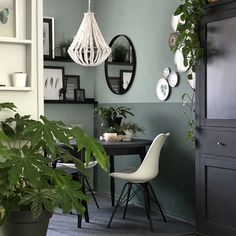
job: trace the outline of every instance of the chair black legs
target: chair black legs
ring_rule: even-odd
[[[107,228],[110,228],[110,225],[114,216],[118,206],[119,206],[121,199],[123,195],[124,191],[126,187],[129,183],[126,183],[123,188],[120,195],[118,200],[116,204],[111,217],[109,222],[107,226]]]
[[[144,201],[144,205],[146,210],[147,218],[148,218],[151,232],[153,232],[153,226],[151,216],[151,206],[150,208],[151,202],[150,203],[151,199],[156,203],[159,209],[164,221],[166,222],[166,219],[160,205],[152,187],[150,183],[148,181],[147,183],[143,183],[139,184],[138,190],[135,190],[132,188],[132,184],[134,183],[126,183],[123,188],[120,195],[118,200],[112,213],[112,215],[107,226],[107,228],[110,228],[111,223],[118,207],[122,205],[125,201],[125,207],[123,217],[124,220],[125,218],[128,206],[129,201],[135,196],[133,195],[137,195],[137,194],[140,189],[143,193]],[[128,186],[126,195],[125,193],[124,195],[125,188]],[[131,190],[133,190],[132,193],[131,195]],[[126,197],[126,200],[122,200],[125,198]],[[154,198],[151,198],[151,194],[152,196]],[[138,184],[134,184],[137,185],[138,187]]]
[[[95,203],[98,209],[99,209],[99,206],[94,194],[93,190],[92,189],[86,176],[84,175],[83,177],[86,183],[88,188],[89,188],[90,193],[91,193]]]
[[[155,201],[160,211],[163,218],[164,222],[168,222],[167,221],[162,210],[158,200],[152,187],[150,183],[147,183],[147,187],[148,185],[151,191]]]

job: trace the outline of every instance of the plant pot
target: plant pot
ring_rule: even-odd
[[[122,117],[115,117],[113,118],[109,117],[108,119],[107,117],[108,127],[113,127],[120,126],[121,125]]]
[[[24,87],[26,86],[26,82],[27,74],[22,72],[15,72],[17,73],[13,73],[12,76],[12,86],[17,87]]]
[[[16,212],[12,212],[10,217],[6,223],[0,226],[0,235],[3,236],[32,236],[46,236],[48,227],[49,221],[52,215],[52,214],[47,211],[44,211],[37,219],[33,219],[31,211],[14,211]]]
[[[103,136],[105,141],[108,142],[117,142],[122,141],[122,135],[118,135],[117,133],[104,133]]]
[[[61,56],[64,58],[70,58],[70,57],[67,51],[68,51],[68,47],[61,47]]]
[[[133,139],[134,133],[132,130],[124,130],[125,134],[126,135],[122,135],[123,141],[131,141]]]

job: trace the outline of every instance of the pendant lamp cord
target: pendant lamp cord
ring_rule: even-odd
[[[91,0],[88,0],[88,12],[91,12]]]

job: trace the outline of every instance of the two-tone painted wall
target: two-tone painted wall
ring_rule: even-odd
[[[195,218],[194,182],[194,156],[191,143],[186,140],[186,120],[182,113],[185,109],[182,105],[182,94],[186,92],[192,92],[186,80],[186,75],[181,75],[180,81],[177,87],[172,89],[168,101],[161,102],[156,95],[156,82],[163,77],[163,68],[168,67],[175,71],[173,56],[168,47],[168,38],[171,31],[171,17],[175,9],[181,1],[165,0],[94,0],[92,9],[95,10],[95,16],[107,43],[117,34],[125,34],[133,41],[137,56],[137,69],[134,82],[130,90],[124,95],[115,95],[109,89],[106,83],[104,72],[104,65],[88,69],[77,65],[66,63],[66,73],[72,74],[77,73],[81,75],[81,84],[85,87],[91,97],[94,95],[100,106],[107,105],[125,105],[132,108],[135,115],[133,120],[145,128],[145,134],[137,137],[153,139],[159,132],[170,132],[171,136],[167,141],[162,153],[159,177],[153,181],[153,185],[165,212],[176,217],[193,222]],[[55,23],[58,27],[56,35],[56,41],[64,35],[73,36],[82,21],[83,11],[87,11],[87,0],[44,0],[44,15],[56,17]],[[93,132],[93,106],[62,105],[45,105],[45,114],[52,118],[56,118],[69,123],[83,123],[89,133]],[[109,192],[109,179],[107,173],[97,170],[95,180],[97,191]],[[116,169],[139,164],[139,158],[135,156],[122,156],[114,158]],[[117,183],[116,194],[120,191],[122,183]],[[99,124],[95,123],[95,129],[99,130]],[[99,131],[95,131],[96,135],[100,135]]]

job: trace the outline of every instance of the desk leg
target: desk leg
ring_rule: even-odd
[[[88,208],[87,201],[83,200],[82,199],[82,204],[85,208],[85,214],[84,212],[85,220],[88,224],[89,221],[89,219]],[[82,190],[85,195],[86,195],[85,188],[85,183],[83,175],[81,175],[82,185]]]
[[[111,201],[113,208],[115,204],[115,182],[113,177],[110,177],[110,185]],[[114,156],[109,156],[110,160],[110,173],[114,172],[115,171],[114,166]]]

